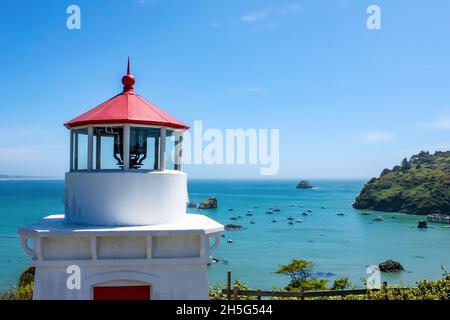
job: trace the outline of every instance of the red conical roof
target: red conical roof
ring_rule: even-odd
[[[111,124],[128,123],[154,125],[163,126],[178,129],[188,129],[189,127],[184,124],[165,112],[161,110],[134,92],[133,86],[135,82],[134,78],[130,73],[130,67],[128,62],[128,73],[121,79],[124,86],[123,92],[70,121],[64,124],[68,128],[72,128],[84,125],[95,124]]]

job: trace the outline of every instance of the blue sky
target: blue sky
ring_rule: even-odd
[[[68,132],[61,124],[120,92],[127,55],[132,57],[137,92],[186,123],[202,120],[206,128],[280,128],[280,172],[277,178],[365,178],[378,175],[383,168],[395,165],[404,157],[422,150],[450,150],[450,2],[445,0],[423,1],[311,0],[307,1],[221,0],[136,0],[46,1],[2,1],[0,5],[0,58],[2,75],[0,79],[0,173],[62,177],[68,166]],[[187,170],[193,178],[259,178],[259,166],[188,166]],[[373,3],[381,7],[382,30],[372,31],[366,29],[367,7]],[[68,30],[66,9],[71,3],[81,7],[81,30]]]

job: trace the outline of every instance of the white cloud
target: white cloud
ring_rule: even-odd
[[[254,22],[258,20],[261,20],[266,19],[270,12],[266,10],[264,11],[257,11],[246,14],[241,17],[241,21],[246,22]]]
[[[287,15],[293,12],[300,10],[300,4],[296,3],[280,8],[276,9],[268,9],[250,12],[241,16],[240,21],[246,23],[251,23],[268,19],[269,17],[273,17],[283,15]]]
[[[156,4],[158,0],[133,0],[132,3],[134,5],[141,6],[149,4],[150,5]]]
[[[387,132],[366,132],[361,135],[361,141],[367,143],[372,143],[385,142],[393,140],[395,136],[393,133]]]
[[[289,5],[283,8],[278,10],[277,12],[281,14],[286,15],[292,12],[294,12],[300,10],[301,7],[300,4],[296,3]]]
[[[450,117],[441,117],[443,118],[435,119],[434,121],[422,124],[421,125],[421,126],[429,129],[440,130],[450,130]]]

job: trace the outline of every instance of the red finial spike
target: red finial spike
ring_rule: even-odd
[[[130,70],[130,57],[128,57],[127,74],[122,78],[122,82],[124,86],[123,92],[129,92],[133,93],[133,87],[135,83],[135,79],[133,75],[131,75]]]

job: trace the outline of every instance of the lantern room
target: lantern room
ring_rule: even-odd
[[[123,91],[119,94],[65,124],[70,131],[70,169],[66,176],[66,192],[65,201],[66,221],[70,223],[101,225],[144,225],[173,222],[184,214],[187,199],[186,176],[182,171],[182,146],[183,132],[189,128],[184,124],[134,92],[135,77],[130,73],[130,61],[128,61],[127,73],[122,79]]]
[[[182,134],[188,127],[135,93],[134,89],[135,79],[130,73],[130,62],[128,62],[127,74],[122,78],[123,92],[65,124],[70,130],[70,171],[96,170],[181,170],[182,142]]]

